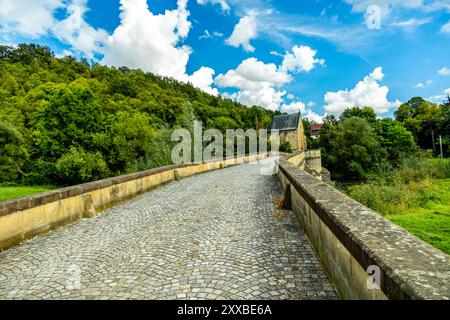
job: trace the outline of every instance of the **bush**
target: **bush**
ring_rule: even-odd
[[[25,147],[24,146],[24,140],[21,134],[14,126],[7,122],[0,120],[0,182],[12,182],[17,180],[22,173],[22,168],[28,155]]]
[[[55,162],[49,162],[39,159],[35,161],[27,161],[24,166],[25,173],[21,182],[24,185],[32,186],[33,185],[37,185],[41,186],[46,185],[51,185],[55,182],[56,178],[55,173]]]
[[[404,183],[415,182],[423,180],[427,178],[434,179],[441,179],[450,178],[450,160],[446,159],[435,159],[413,158],[405,160],[401,167],[396,171],[394,179],[395,179]]]
[[[59,183],[63,185],[74,185],[78,183],[84,183],[102,179],[108,177],[110,173],[105,160],[100,152],[92,153],[87,152],[83,149],[71,148],[69,152],[59,159],[56,164],[56,175]]]
[[[172,148],[174,144],[171,140],[171,130],[167,129],[160,129],[158,133],[157,137],[148,150],[148,154],[144,157],[136,160],[128,169],[128,173],[137,172],[170,165],[173,164],[171,156],[172,152]]]
[[[333,119],[326,120],[321,130],[321,134],[320,141],[323,153],[323,161],[325,165],[331,172],[335,178],[342,179],[363,179],[367,178],[368,174],[374,171],[380,162],[383,149],[380,146],[376,132],[365,118],[352,117],[350,118],[345,118],[336,125]]]
[[[148,115],[137,112],[132,114],[127,112],[118,112],[112,119],[107,131],[93,135],[93,141],[95,146],[94,150],[100,150],[105,157],[108,167],[113,174],[120,174],[127,171],[132,163],[148,157],[150,148],[157,134],[156,129],[150,125],[151,119]]]
[[[436,200],[438,191],[431,181],[434,179],[444,179],[450,177],[450,161],[447,160],[427,159],[412,158],[405,161],[399,169],[385,175],[373,176],[369,182],[365,184],[348,187],[346,192],[350,197],[376,211],[384,215],[400,213],[408,209],[418,207],[426,207],[429,202]]]
[[[291,144],[287,141],[286,141],[282,143],[281,144],[279,148],[279,151],[282,152],[288,153],[292,153],[293,150],[292,149]]]

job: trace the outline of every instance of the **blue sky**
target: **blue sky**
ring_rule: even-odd
[[[125,65],[190,82],[201,89],[214,94],[221,94],[248,105],[257,104],[269,109],[290,112],[301,110],[304,116],[318,121],[326,113],[339,114],[350,105],[372,105],[380,116],[390,116],[400,103],[419,95],[439,103],[450,90],[450,0],[248,0],[22,0],[0,0],[0,42],[8,44],[32,42],[49,45],[57,55],[71,54],[77,57],[87,57],[109,65],[118,66]]]

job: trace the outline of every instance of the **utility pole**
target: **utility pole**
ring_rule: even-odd
[[[439,136],[440,142],[440,147],[441,159],[443,159],[443,151],[442,140],[442,136],[441,135]]]

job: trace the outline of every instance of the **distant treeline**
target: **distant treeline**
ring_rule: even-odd
[[[450,96],[440,105],[426,101],[419,97],[415,97],[400,106],[395,112],[395,119],[388,118],[379,119],[373,109],[369,107],[361,108],[349,108],[338,118],[331,115],[326,116],[320,132],[320,140],[311,140],[308,129],[310,125],[308,120],[304,119],[309,148],[322,148],[323,163],[332,173],[334,179],[347,180],[355,179],[364,180],[391,172],[399,167],[406,159],[417,158],[419,149],[431,150],[435,156],[440,154],[440,136],[442,140],[444,156],[448,156],[450,141]]]
[[[55,58],[49,47],[22,44],[17,47],[0,46],[0,183],[71,185],[169,164],[172,144],[170,140],[171,129],[178,127],[190,127],[195,119],[202,121],[205,129],[216,128],[221,130],[232,129],[269,128],[274,113],[256,106],[250,108],[230,100],[210,95],[188,84],[142,71],[125,68],[115,68],[89,63],[85,60],[79,61],[71,57]]]

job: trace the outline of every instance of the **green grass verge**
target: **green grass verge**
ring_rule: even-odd
[[[450,179],[435,180],[431,183],[437,187],[437,197],[433,201],[429,201],[423,208],[410,208],[399,214],[391,215],[385,215],[389,220],[402,227],[423,240],[431,244],[435,247],[450,255]]]
[[[423,157],[418,159],[414,158],[408,159],[395,171],[376,175],[364,184],[347,186],[342,190],[352,198],[374,210],[418,237],[450,255],[450,159],[432,159]]]
[[[2,202],[19,198],[39,193],[47,191],[54,189],[54,187],[50,186],[1,186],[0,184],[0,202]]]

